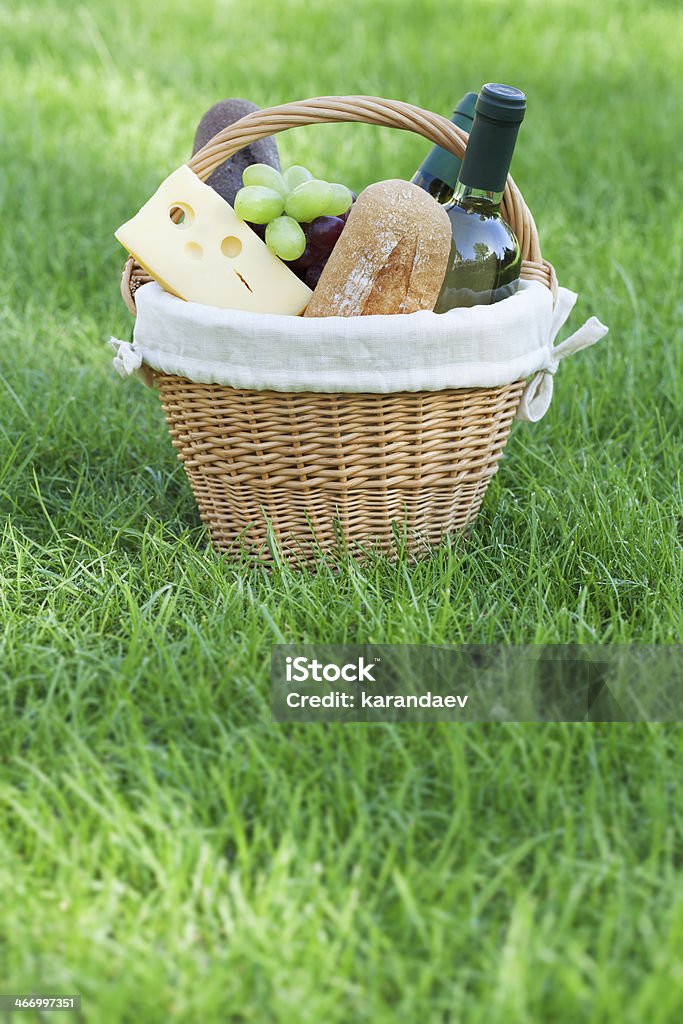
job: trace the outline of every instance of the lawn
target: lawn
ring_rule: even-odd
[[[429,0],[265,2],[35,3],[0,7],[1,106],[0,361],[0,992],[81,993],[84,1022],[279,1024],[535,1024],[546,1021],[672,1024],[683,1019],[683,790],[680,785],[683,734],[677,725],[277,725],[268,706],[272,642],[673,644],[683,635],[681,252],[683,13],[675,0],[527,0],[454,6]],[[319,94],[362,93],[401,98],[447,114],[463,92],[492,80],[519,85],[530,101],[512,167],[561,282],[581,294],[570,327],[595,312],[611,329],[605,341],[561,366],[550,412],[540,424],[517,424],[474,530],[413,564],[376,558],[312,572],[277,567],[271,574],[213,553],[152,392],[114,375],[107,337],[128,337],[132,321],[117,292],[123,253],[112,234],[189,155],[196,122],[207,107],[226,95],[246,96],[262,106]],[[373,179],[412,175],[427,147],[416,135],[346,124],[302,129],[278,137],[284,163],[300,162],[359,191]]]

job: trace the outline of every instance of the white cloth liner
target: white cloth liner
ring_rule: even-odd
[[[198,383],[214,383],[255,390],[385,393],[467,387],[493,387],[529,377],[516,417],[533,423],[541,419],[551,403],[554,375],[561,359],[595,343],[609,330],[594,316],[555,348],[552,343],[576,302],[577,294],[560,287],[554,305],[551,291],[538,282],[522,281],[516,294],[498,304],[451,310],[441,315],[426,310],[406,315],[313,318],[251,313],[186,302],[163,290],[155,281],[140,287],[135,294],[137,314],[132,343],[110,338],[115,351],[114,366],[124,376],[137,373],[145,377],[145,365],[164,373],[185,376]]]

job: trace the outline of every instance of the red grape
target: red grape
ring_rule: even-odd
[[[308,268],[305,278],[305,282],[309,288],[314,289],[317,285],[325,265],[325,262],[319,262]]]
[[[307,241],[306,247],[303,253],[297,260],[289,262],[287,265],[296,270],[305,269],[324,258],[326,254],[321,249]]]
[[[307,236],[310,242],[318,248],[328,252],[331,252],[343,230],[345,221],[340,217],[319,216],[311,224]]]

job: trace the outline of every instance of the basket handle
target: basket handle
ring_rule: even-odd
[[[445,117],[405,102],[369,96],[323,96],[254,111],[222,130],[188,161],[188,166],[204,181],[218,166],[241,149],[257,140],[291,128],[321,123],[357,122],[411,131],[463,158],[468,135]],[[543,264],[536,227],[532,216],[512,178],[509,175],[504,194],[502,215],[511,225],[519,240],[523,260]]]
[[[203,182],[225,160],[256,140],[296,127],[320,123],[357,122],[411,131],[463,158],[468,134],[443,116],[402,101],[360,95],[311,98],[256,111],[231,124],[216,135],[187,162],[189,167]],[[516,233],[521,249],[523,279],[540,281],[556,295],[557,281],[554,269],[542,256],[535,222],[514,180],[508,175],[501,209],[502,215]],[[135,314],[134,292],[139,285],[152,279],[130,256],[125,264],[121,280],[121,293],[129,309]]]

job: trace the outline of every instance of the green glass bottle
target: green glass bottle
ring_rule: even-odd
[[[524,93],[512,87],[491,83],[483,86],[477,101],[474,121],[456,187],[451,199],[444,207],[451,221],[453,241],[448,267],[434,311],[440,313],[455,307],[491,304],[512,295],[518,288],[521,260],[519,245],[513,231],[500,215],[500,207],[519,127],[524,117],[527,102]]]
[[[452,197],[461,167],[461,159],[436,144],[429,152],[413,177],[412,182],[427,191],[440,203],[447,203]],[[450,119],[453,123],[469,133],[473,123],[477,93],[471,92],[464,95],[456,107]]]

